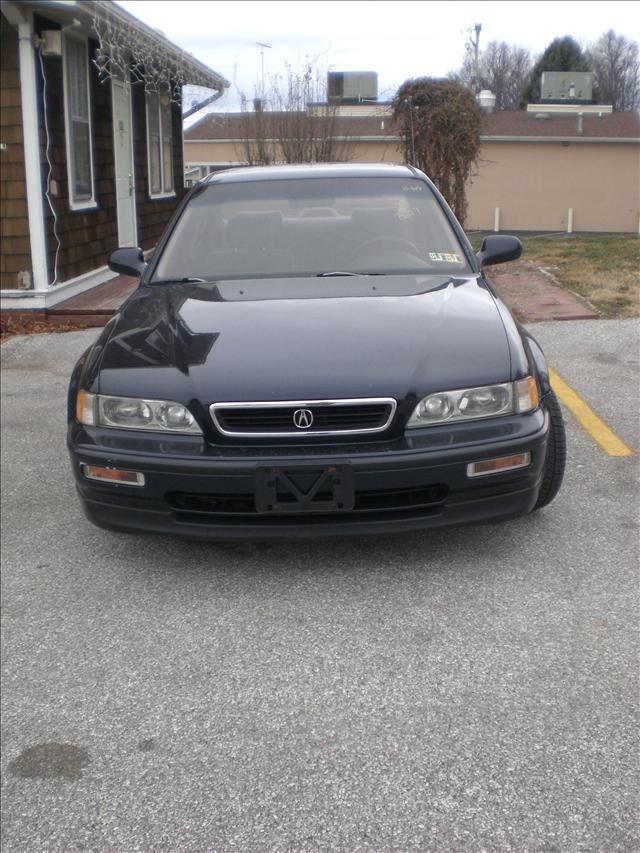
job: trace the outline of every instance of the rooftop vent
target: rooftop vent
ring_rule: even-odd
[[[496,95],[489,90],[486,89],[479,92],[476,99],[479,107],[484,113],[493,113],[495,109],[496,99]]]
[[[547,113],[536,113],[534,118],[538,121],[546,121],[550,119],[550,115]]]

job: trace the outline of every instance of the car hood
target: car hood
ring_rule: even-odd
[[[115,316],[99,345],[101,352],[93,388],[104,394],[200,402],[204,407],[216,401],[302,400],[386,396],[409,401],[436,390],[459,388],[510,380],[511,367],[507,336],[494,299],[481,277],[407,276],[378,277],[292,278],[189,284],[162,284],[140,287]]]

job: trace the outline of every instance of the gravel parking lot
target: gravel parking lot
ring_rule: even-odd
[[[12,339],[2,346],[2,561],[3,643],[2,739],[3,851],[227,851],[231,850],[636,851],[640,848],[638,817],[638,458],[609,458],[568,415],[570,461],[564,488],[551,507],[511,523],[374,539],[282,543],[198,544],[165,537],[124,536],[99,530],[85,521],[76,498],[65,447],[65,393],[71,366],[98,330]],[[637,320],[537,324],[534,329],[553,366],[637,454],[639,449]]]

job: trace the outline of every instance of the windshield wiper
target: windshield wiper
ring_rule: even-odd
[[[329,272],[323,272],[316,274],[316,277],[329,277],[352,276],[357,276],[361,277],[366,276],[381,276],[385,273],[374,272],[376,273],[355,272],[351,271],[331,271]]]
[[[194,277],[188,276],[189,277],[175,278],[164,278],[154,279],[147,283],[152,284],[170,284],[193,283],[202,283],[206,282],[206,279],[198,277]]]

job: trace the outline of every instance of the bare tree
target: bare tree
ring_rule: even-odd
[[[505,42],[494,41],[489,43],[482,57],[482,70],[487,86],[496,96],[496,109],[517,109],[519,96],[530,75],[533,63],[529,51],[515,45],[509,45]]]
[[[480,88],[490,89],[496,96],[496,110],[517,109],[520,95],[530,76],[532,68],[532,60],[529,51],[516,45],[511,45],[503,41],[491,41],[479,56]],[[467,50],[461,69],[449,75],[451,79],[471,89],[475,78],[475,56],[471,50]]]
[[[265,86],[264,97],[254,99],[251,110],[247,98],[243,96],[243,114],[242,140],[238,154],[250,165],[268,165],[276,163],[346,162],[354,156],[353,143],[340,131],[337,105],[326,103],[326,76],[311,60],[300,70],[286,63],[284,73],[270,76]]]
[[[587,49],[587,58],[594,73],[599,90],[601,103],[612,104],[614,110],[632,110],[640,105],[640,68],[638,44],[624,35],[618,35],[611,28]]]

